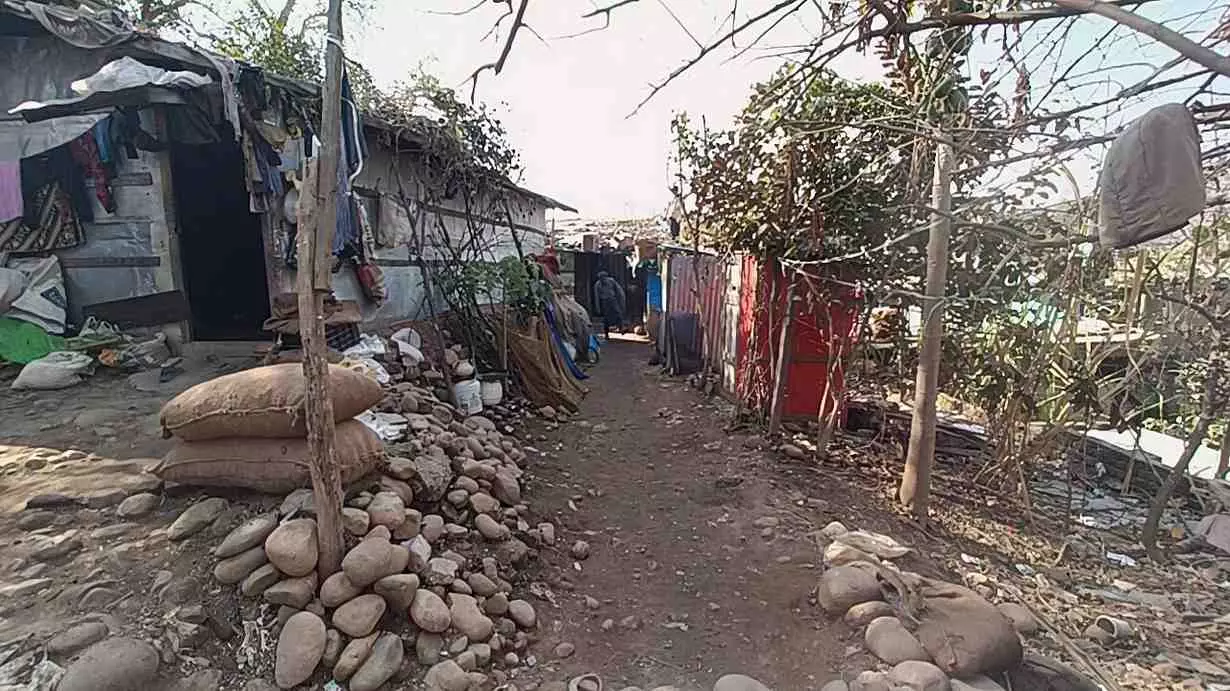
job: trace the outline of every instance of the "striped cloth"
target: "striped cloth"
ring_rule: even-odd
[[[36,225],[29,225],[23,217],[0,223],[0,251],[19,253],[34,253],[75,247],[84,243],[85,237],[82,225],[73,207],[71,197],[55,182],[36,190],[33,201],[33,213],[28,207],[26,217],[37,219]]]

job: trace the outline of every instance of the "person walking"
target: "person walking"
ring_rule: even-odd
[[[605,337],[609,339],[611,327],[615,327],[622,332],[626,303],[626,297],[623,287],[608,273],[604,271],[598,273],[598,278],[593,287],[594,304],[602,318]]]

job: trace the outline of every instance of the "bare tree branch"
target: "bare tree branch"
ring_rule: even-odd
[[[306,16],[301,24],[299,32],[299,38],[303,39],[313,23],[327,18],[327,12],[319,12]]]
[[[703,45],[670,7],[666,0],[658,0],[659,4],[690,39],[691,39],[698,49],[703,49]]]
[[[488,0],[478,0],[475,4],[466,9],[457,11],[424,10],[426,14],[445,16],[463,16],[474,12],[486,4]]]
[[[750,18],[739,25],[730,29],[727,33],[703,48],[692,58],[671,72],[666,79],[658,84],[652,86],[650,93],[635,107],[629,117],[637,113],[663,89],[677,78],[697,64],[727,40],[733,38],[768,17],[797,2],[797,0],[785,0]]]
[[[600,15],[604,16],[609,20],[610,13],[615,10],[627,5],[634,4],[640,0],[619,0],[610,5],[599,8],[582,15],[582,19],[592,18]]]
[[[496,61],[481,66],[474,71],[470,78],[472,83],[471,94],[471,101],[475,101],[478,78],[483,71],[490,70],[498,76],[502,71],[518,34],[524,23],[524,18],[530,0],[520,0],[520,4],[517,10],[507,37]],[[504,0],[508,3],[510,13],[513,0]]]
[[[1223,76],[1230,76],[1230,58],[1222,55],[1204,46],[1169,28],[1142,16],[1124,9],[1117,4],[1100,0],[1053,0],[1057,6],[1079,12],[1097,14],[1152,38],[1191,60]]]
[[[297,4],[297,0],[285,0],[285,3],[278,14],[278,21],[280,26],[286,26]]]

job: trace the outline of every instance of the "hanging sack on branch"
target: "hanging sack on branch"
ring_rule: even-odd
[[[1104,161],[1099,181],[1099,244],[1119,249],[1134,246],[1170,233],[1185,226],[1192,217],[1202,212],[1206,202],[1199,133],[1192,112],[1183,104],[1169,104],[1154,108],[1133,122],[1114,140]]]

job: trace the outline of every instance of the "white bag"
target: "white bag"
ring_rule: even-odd
[[[47,390],[68,388],[80,383],[85,375],[89,374],[93,368],[93,360],[90,356],[77,352],[57,351],[50,353],[44,357],[26,364],[11,385],[11,389],[18,390],[30,389],[37,390]]]
[[[13,301],[6,316],[29,322],[41,327],[50,334],[61,334],[65,333],[67,300],[61,268],[57,257],[52,256],[44,258],[14,259],[9,260],[9,266],[22,272],[26,276],[28,283],[24,292]]]
[[[0,267],[0,315],[6,313],[11,305],[25,290],[27,286],[27,279],[23,273],[15,269]]]

